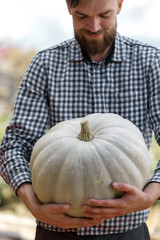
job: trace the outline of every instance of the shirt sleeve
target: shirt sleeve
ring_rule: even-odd
[[[44,68],[39,54],[37,54],[30,64],[23,78],[19,88],[17,99],[15,105],[13,118],[11,120],[7,128],[0,147],[0,173],[4,180],[11,186],[15,192],[19,185],[25,182],[31,182],[31,176],[29,164],[31,154],[33,146],[38,139],[45,133],[48,126],[48,113],[47,90],[47,76]]]
[[[149,86],[148,90],[149,98],[148,105],[149,103],[149,109],[148,113],[150,124],[151,122],[151,126],[155,134],[155,137],[158,144],[160,147],[160,52],[158,51],[157,50],[157,55],[154,59],[154,61],[151,65],[149,71],[149,82],[148,86]],[[149,182],[159,182],[160,184],[160,160],[159,162],[152,177]]]
[[[150,179],[149,183],[153,182],[157,182],[160,183],[160,161],[159,161],[154,173],[151,179]]]

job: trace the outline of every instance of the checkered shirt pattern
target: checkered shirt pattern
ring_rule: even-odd
[[[81,117],[93,113],[113,113],[118,114],[134,123],[139,128],[143,135],[148,149],[150,146],[153,130],[158,143],[160,145],[160,51],[154,47],[139,42],[125,37],[117,33],[115,41],[113,53],[105,60],[99,63],[93,61],[88,58],[82,53],[79,45],[74,38],[58,45],[37,53],[31,62],[23,78],[19,89],[14,111],[14,115],[8,126],[0,147],[0,171],[2,176],[15,192],[17,187],[24,182],[31,182],[31,176],[30,169],[28,164],[33,146],[38,139],[50,128],[61,121]],[[130,214],[103,221],[101,225],[86,228],[70,229],[65,230],[36,221],[40,226],[53,231],[73,231],[80,235],[97,235],[118,233],[127,231],[137,227],[147,220],[148,216],[149,210],[145,210],[131,213]],[[149,182],[160,182],[160,164],[158,164],[154,174]]]

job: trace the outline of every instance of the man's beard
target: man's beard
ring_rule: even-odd
[[[115,26],[110,29],[107,29],[101,30],[95,33],[93,33],[88,30],[83,29],[76,31],[75,32],[75,37],[80,45],[82,50],[82,51],[91,56],[95,56],[95,55],[103,53],[113,42],[115,38],[117,27],[117,23]],[[97,35],[101,33],[104,34],[102,39],[90,39],[86,37],[84,33],[92,35],[92,34]]]

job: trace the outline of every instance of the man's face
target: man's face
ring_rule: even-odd
[[[123,0],[86,0],[81,0],[79,4],[74,8],[68,9],[73,18],[73,21],[75,36],[81,46],[82,50],[90,56],[94,56],[94,55],[103,53],[112,43],[115,37],[116,30],[117,24],[117,15],[120,11]]]

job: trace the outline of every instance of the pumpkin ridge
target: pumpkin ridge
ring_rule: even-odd
[[[34,179],[34,168],[35,170],[38,166],[39,171],[35,173],[37,174],[36,175],[37,183],[39,187],[36,187],[34,181],[33,184],[34,189],[38,189],[41,188],[42,181],[40,182],[38,181],[39,177],[43,176],[43,172],[45,172],[45,168],[43,166],[45,162],[45,166],[47,162],[47,167],[49,163],[52,159],[52,153],[51,155],[48,151],[49,158],[48,158],[46,163],[43,158],[41,162],[35,161],[38,159],[34,159],[34,163],[33,163],[31,168],[32,174],[32,179]],[[57,142],[56,143],[56,147],[55,145],[56,151],[54,151],[54,154],[58,156],[59,156],[59,153],[64,153],[65,156],[66,155],[68,151],[68,149],[66,145],[72,146],[71,142],[67,143],[67,145],[66,144],[63,145],[59,148]],[[64,162],[65,159],[64,157],[64,160],[60,161],[58,160],[60,159],[55,160],[55,162],[59,163],[60,167],[59,168],[61,168],[61,162]],[[46,186],[47,184],[47,176],[45,176],[43,180],[43,183],[44,181]],[[43,196],[41,196],[41,202],[44,202],[43,198],[44,200],[45,195]],[[48,146],[42,150],[44,150],[44,153],[47,151],[45,150],[49,148]],[[64,149],[66,149],[66,154],[64,152]],[[39,157],[37,158],[42,157],[42,153],[41,156],[37,156]],[[46,200],[45,200],[46,203],[48,201]],[[57,171],[58,173],[58,169],[57,168]],[[48,185],[50,184],[49,182]],[[51,195],[51,190],[50,193]],[[36,165],[37,163],[37,167]],[[52,149],[53,151],[53,148]],[[63,166],[63,163],[62,164]],[[49,177],[49,174],[48,175]]]
[[[127,171],[125,172],[128,173],[132,178],[135,177],[134,178],[136,182],[138,181],[142,183],[143,183],[144,179],[144,175],[142,176],[142,172],[146,175],[145,180],[147,183],[148,179],[148,174],[150,167],[149,165],[148,168],[145,168],[144,167],[144,163],[142,162],[145,162],[146,165],[145,159],[146,160],[144,156],[144,152],[146,149],[146,153],[149,153],[147,152],[147,148],[145,149],[144,146],[146,145],[142,144],[144,151],[143,149],[143,154],[136,148],[137,144],[133,141],[132,142],[132,150],[133,155],[131,157],[131,153],[129,149],[128,150],[126,146],[124,149],[125,143],[124,146],[121,144],[121,138],[119,138],[119,144],[115,146],[115,140],[113,139],[111,140],[110,138],[110,144],[111,142],[115,149],[116,147],[116,152],[119,151],[121,152],[121,156],[122,154],[126,159],[127,157],[131,159],[130,164],[130,166],[127,166],[125,161],[121,161],[121,165],[122,163],[124,167],[121,168],[123,169],[127,167],[127,169],[125,170],[128,170],[128,167],[130,167],[131,171],[130,170],[130,175],[128,171]],[[138,180],[137,177],[132,175],[134,172],[137,172],[138,174]],[[147,171],[145,172],[144,173],[144,169]],[[140,141],[138,144],[140,145]],[[145,161],[142,161],[142,160],[143,159]],[[133,148],[134,145],[134,150]],[[137,160],[139,159],[140,161]],[[142,186],[141,189],[142,191]],[[125,151],[125,155],[124,153]],[[138,154],[138,158],[137,156]],[[132,184],[134,184],[133,182]],[[118,141],[118,138],[117,139]]]
[[[67,155],[65,161],[62,165],[59,176],[57,178],[57,182],[59,182],[60,189],[57,191],[62,193],[62,199],[65,191],[66,193],[65,192],[66,198],[66,202],[72,206],[73,210],[68,210],[67,213],[73,216],[75,216],[75,214],[74,212],[77,207],[78,210],[77,206],[82,205],[82,201],[83,203],[85,198],[84,195],[85,195],[83,189],[84,191],[84,185],[82,190],[82,185],[80,186],[80,190],[77,184],[81,184],[82,180],[83,180],[83,176],[80,176],[78,175],[78,171],[77,167],[74,166],[74,162],[76,164],[73,160],[73,164],[71,164],[70,159],[77,155],[77,150],[75,149],[80,147],[74,146],[73,147]],[[75,202],[74,200],[73,206],[71,203],[72,203],[73,196],[69,194],[68,193],[68,189],[72,189],[73,190],[69,192],[74,192],[75,196],[77,196],[77,198],[74,197]],[[64,173],[66,170],[66,165],[70,170],[70,174],[64,178]],[[59,196],[56,202],[58,203],[62,203],[62,201],[60,195]],[[75,175],[76,177],[76,183],[74,182],[73,181]],[[67,181],[67,187],[63,187],[66,183]],[[55,193],[57,190],[58,189],[55,189]],[[80,159],[79,162],[82,162]],[[68,167],[72,166],[71,167],[71,168]],[[80,177],[79,179],[78,176]],[[61,188],[62,185],[62,190]],[[80,145],[79,143],[78,145]]]
[[[110,177],[113,181],[121,181],[121,176],[125,168],[126,175],[125,179],[127,184],[127,180],[130,176],[131,182],[129,182],[133,184],[136,183],[137,186],[142,189],[143,185],[139,183],[143,183],[142,177],[141,173],[143,169],[140,170],[139,168],[139,164],[136,164],[137,160],[135,163],[134,159],[136,159],[136,151],[133,157],[132,155],[132,159],[130,155],[127,151],[124,151],[123,145],[122,145],[119,137],[119,146],[115,145],[115,141],[114,137],[113,139],[109,138],[111,139],[106,140],[105,148],[101,149],[101,146],[105,145],[101,143],[102,144],[97,145],[97,152],[101,153],[102,151],[104,154],[104,150],[107,151],[107,157],[109,153],[110,155],[110,156],[115,163],[113,167],[112,165],[113,163],[109,166],[106,166],[106,159],[105,159],[100,155],[102,154],[99,154],[102,162],[104,163],[104,169],[106,169],[106,167],[109,167],[110,168],[108,172],[108,173]],[[126,161],[128,157],[131,159],[130,166],[129,166],[126,165]],[[114,158],[114,153],[112,152],[116,152],[116,156],[117,155],[121,156],[121,160],[117,158]],[[137,172],[138,176],[138,178],[139,184],[137,181],[137,177],[133,175],[133,172]],[[120,168],[118,166],[119,162],[121,162],[121,169],[123,169],[123,171],[118,169]],[[117,173],[116,175],[114,174],[115,170]],[[146,182],[149,179],[145,178]],[[148,176],[148,173],[146,173],[144,174]],[[130,169],[129,171],[128,166]],[[122,180],[125,182],[124,179]],[[112,150],[112,151],[110,150],[111,148]],[[116,170],[114,168],[116,167]],[[123,177],[124,178],[124,174]]]
[[[112,190],[111,191],[119,193],[119,191],[116,191],[116,190],[112,188],[111,183],[114,181],[118,181],[117,176],[117,173],[115,178],[114,176],[115,174],[115,166],[119,170],[118,166],[118,162],[116,158],[115,160],[113,154],[114,151],[110,149],[116,148],[115,147],[111,142],[106,140],[107,141],[103,140],[101,140],[99,145],[96,144],[97,150],[97,151],[99,154],[99,156],[103,164],[103,170],[104,168],[106,172],[109,177],[110,181],[110,186]],[[105,157],[104,159],[102,152],[104,153],[104,150],[107,154],[107,159],[112,158],[112,161],[108,167],[108,162],[109,162]],[[103,144],[101,143],[104,141],[105,143],[105,148],[102,149]],[[114,160],[114,166],[113,163],[113,158]],[[108,155],[109,153],[109,157]],[[117,148],[116,149],[117,151]]]
[[[105,183],[105,178],[106,178],[109,180],[107,181],[108,185],[106,185],[106,190],[107,188],[109,192],[110,190],[110,196],[109,198],[111,198],[111,195],[115,197],[115,195],[118,196],[120,195],[120,192],[116,190],[112,187],[112,183],[114,178],[113,177],[114,173],[113,175],[111,167],[106,165],[106,163],[108,162],[105,157],[105,160],[102,153],[101,155],[102,150],[103,152],[102,145],[103,144],[96,144],[95,142],[91,142],[96,146],[97,152],[96,150],[96,154],[99,158],[97,159],[101,159],[100,165],[101,164],[102,164],[102,168],[104,172],[105,170],[105,175],[104,173],[102,177],[101,173],[98,180],[97,178],[97,183],[98,185],[103,183],[104,181]],[[110,154],[110,150],[108,147],[107,149],[104,149],[111,155],[109,156],[113,156]],[[107,196],[108,194],[107,192],[104,194],[105,198],[108,198]],[[98,182],[100,181],[101,183]]]
[[[56,141],[56,143],[60,142],[60,144],[63,140],[66,144],[66,139],[70,138],[71,141],[72,139],[76,138],[76,134],[75,136],[69,135],[71,136],[65,136],[63,131],[59,132],[60,135],[57,138],[58,133],[57,135],[58,130],[55,132],[51,131],[53,132],[47,133],[47,135],[48,137],[46,137],[44,134],[45,138],[48,138],[49,140],[46,142],[45,141],[45,146],[43,142],[43,149],[40,148],[42,147],[37,145],[40,143],[39,141],[35,144],[34,148],[34,152],[33,150],[30,164],[32,167],[33,162],[32,164],[32,159],[36,159],[39,155],[41,153],[44,151],[46,151],[46,149],[50,149],[50,145],[51,146],[53,141],[57,140]],[[41,139],[40,139],[41,141],[45,139]],[[49,136],[51,138],[49,139]],[[49,135],[48,134],[50,134],[50,136]],[[41,137],[43,138],[43,136]],[[51,140],[52,138],[52,141]]]

